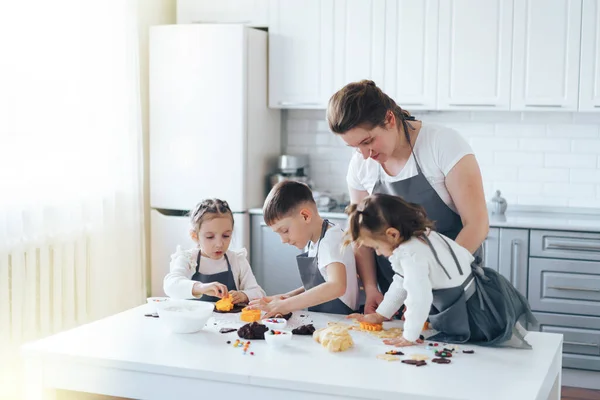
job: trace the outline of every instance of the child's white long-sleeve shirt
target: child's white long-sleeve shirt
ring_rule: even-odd
[[[379,314],[390,319],[402,305],[406,304],[405,320],[403,334],[404,338],[413,342],[417,340],[428,317],[433,299],[432,290],[460,286],[469,276],[474,258],[469,251],[452,240],[444,236],[445,240],[449,243],[455,253],[463,272],[462,277],[448,248],[438,233],[430,232],[428,237],[436,251],[440,260],[450,275],[450,280],[436,260],[433,253],[427,244],[419,239],[414,237],[398,246],[389,258],[390,262],[395,273],[393,281],[376,311]]]
[[[192,293],[192,289],[196,281],[190,280],[196,271],[197,259],[199,248],[183,250],[178,246],[176,252],[171,255],[170,272],[165,276],[163,284],[165,293],[170,297],[180,299],[190,299],[195,298]],[[236,250],[228,250],[226,253],[229,260],[236,287],[236,289],[246,294],[250,301],[254,299],[265,297],[265,292],[257,283],[247,259],[247,253],[246,249]],[[213,274],[227,271],[227,263],[224,256],[219,260],[213,260],[202,256],[200,264],[200,271],[204,274]]]

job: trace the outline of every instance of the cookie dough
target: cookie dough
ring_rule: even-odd
[[[338,352],[345,351],[352,347],[354,343],[351,336],[348,332],[349,328],[340,326],[333,325],[326,328],[317,329],[313,334],[313,338],[324,347],[331,352]]]

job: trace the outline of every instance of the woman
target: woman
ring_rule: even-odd
[[[489,223],[480,170],[472,150],[466,141],[453,129],[418,121],[378,88],[373,81],[364,80],[347,85],[332,96],[328,104],[327,118],[331,131],[340,136],[346,144],[358,150],[350,162],[347,177],[351,202],[358,203],[369,194],[376,193],[394,194],[424,207],[430,220],[435,222],[436,230],[452,239],[473,253],[479,254],[481,245],[489,230]],[[374,313],[391,283],[394,274],[390,264],[385,257],[375,255],[371,249],[361,247],[355,250],[357,267],[366,292],[365,313]]]

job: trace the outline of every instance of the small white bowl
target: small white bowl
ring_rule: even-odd
[[[281,334],[274,334],[270,331],[265,332],[265,340],[267,344],[273,347],[283,347],[287,345],[291,342],[293,335],[291,331],[280,331],[278,330]]]
[[[287,320],[283,318],[267,318],[260,321],[271,330],[281,330],[285,328],[287,324]]]
[[[151,309],[151,313],[157,313],[158,311],[156,305],[156,303],[165,302],[170,300],[170,298],[168,297],[151,297],[147,298],[147,303],[150,304]]]
[[[193,333],[202,330],[208,320],[212,315],[214,304],[210,302],[187,300],[176,300],[172,299],[168,301],[154,303],[158,309],[159,320],[174,333]]]

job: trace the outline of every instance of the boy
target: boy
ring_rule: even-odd
[[[251,302],[248,308],[266,310],[266,317],[287,313],[307,308],[311,311],[348,315],[358,308],[358,285],[354,255],[351,247],[343,247],[344,231],[320,216],[311,191],[307,185],[293,181],[285,181],[279,183],[272,189],[264,203],[263,211],[265,223],[281,237],[282,242],[303,249],[310,243],[309,250],[296,258],[303,286],[288,293],[258,299]]]

